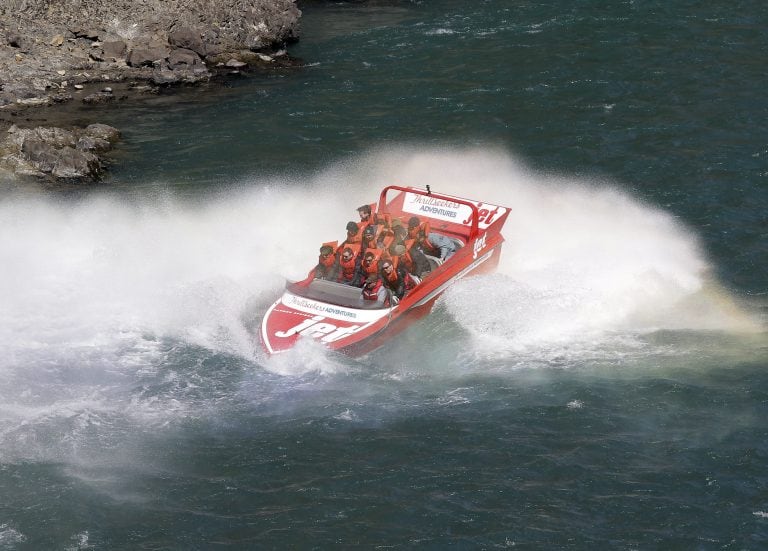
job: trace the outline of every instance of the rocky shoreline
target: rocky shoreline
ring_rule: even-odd
[[[95,121],[99,109],[170,87],[202,84],[228,73],[290,66],[296,63],[286,53],[285,45],[298,39],[300,14],[294,0],[75,0],[58,5],[44,0],[6,0],[0,8],[0,170],[16,178],[31,178],[48,182],[97,182],[105,170],[104,156],[119,139],[119,130]],[[93,106],[94,119],[84,126],[71,124],[66,112],[76,103],[82,120],[82,106]]]

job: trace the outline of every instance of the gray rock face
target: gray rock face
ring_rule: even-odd
[[[232,60],[248,65],[265,64],[269,56],[255,57],[260,52],[272,53],[298,38],[300,12],[292,0],[0,0],[0,133],[3,129],[4,111],[66,103],[74,98],[91,105],[112,103],[116,96],[104,91],[82,95],[78,93],[88,83],[103,82],[144,81],[155,86],[196,83],[208,80],[216,69],[230,70],[225,64]],[[3,157],[5,166],[10,164],[25,174],[62,175],[66,178],[80,178],[80,174],[99,172],[89,152],[75,148],[77,141],[63,146],[54,145],[44,138],[38,144],[33,137],[25,137],[17,152]],[[84,143],[102,143],[84,138]]]

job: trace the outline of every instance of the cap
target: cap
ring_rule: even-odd
[[[359,229],[359,227],[355,222],[351,221],[347,223],[346,227],[346,231],[356,233]]]
[[[364,233],[367,234],[371,235],[375,234],[375,231],[373,227],[369,225],[365,228]]]
[[[396,218],[393,218],[390,224],[392,228],[396,227],[397,226],[402,227],[402,223],[400,219]]]
[[[406,248],[402,245],[397,244],[399,245],[395,245],[393,249],[393,253],[397,256],[399,256],[405,253],[406,252]]]

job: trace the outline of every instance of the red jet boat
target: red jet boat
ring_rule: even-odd
[[[501,230],[510,212],[509,208],[433,192],[410,187],[388,186],[382,190],[375,212],[391,221],[396,218],[406,225],[412,216],[429,223],[430,231],[448,237],[456,244],[457,250],[443,262],[434,257],[427,257],[432,269],[399,302],[389,301],[387,306],[363,300],[360,288],[334,281],[314,278],[313,272],[303,281],[287,282],[285,292],[267,311],[262,321],[260,335],[263,346],[270,355],[288,350],[301,338],[315,339],[328,348],[354,356],[362,355],[382,345],[392,337],[429,312],[437,299],[450,285],[467,276],[492,272],[498,264],[503,240]]]

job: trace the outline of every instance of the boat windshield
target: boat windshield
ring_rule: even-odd
[[[375,301],[363,300],[360,288],[331,281],[318,279],[314,279],[307,285],[303,282],[296,283],[288,282],[285,287],[289,292],[302,297],[338,306],[359,309],[383,309],[388,307],[376,303]]]

